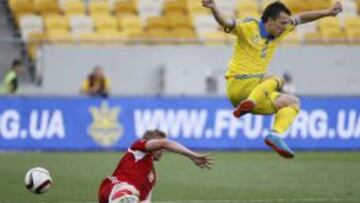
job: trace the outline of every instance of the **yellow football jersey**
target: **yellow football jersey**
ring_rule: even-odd
[[[271,59],[276,49],[287,34],[295,29],[295,25],[288,25],[286,30],[279,38],[270,39],[265,36],[267,34],[263,23],[253,18],[247,18],[243,20],[238,22],[237,22],[231,33],[237,35],[237,40],[234,46],[233,55],[228,65],[228,69],[225,76],[229,77],[233,76],[237,74],[262,74],[267,72],[267,69]]]

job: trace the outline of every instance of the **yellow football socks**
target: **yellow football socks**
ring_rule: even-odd
[[[297,105],[293,105],[291,106],[285,107],[278,110],[275,115],[275,119],[274,123],[273,128],[272,130],[280,134],[285,133],[290,126],[293,121],[294,121],[300,110],[300,107]]]

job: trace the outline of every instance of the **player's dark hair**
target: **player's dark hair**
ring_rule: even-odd
[[[270,17],[272,19],[277,19],[281,12],[285,12],[286,14],[291,15],[291,12],[287,6],[283,3],[279,1],[277,1],[268,5],[265,9],[262,15],[261,19],[264,23],[268,21]]]
[[[160,138],[166,138],[166,134],[163,131],[155,129],[156,130],[149,130],[144,133],[143,138],[143,139],[148,140]]]
[[[20,66],[22,64],[20,60],[16,59],[14,59],[12,63],[12,68],[17,67],[15,66]]]

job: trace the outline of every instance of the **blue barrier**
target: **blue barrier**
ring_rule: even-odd
[[[89,150],[126,149],[130,143],[141,136],[145,130],[157,128],[165,130],[170,138],[178,141],[194,149],[233,150],[267,149],[263,142],[263,138],[271,128],[272,116],[257,116],[247,115],[240,119],[232,118],[232,108],[226,98],[216,98],[202,97],[198,98],[188,97],[161,98],[151,97],[137,97],[113,98],[106,100],[76,97],[72,98],[61,97],[57,98],[29,97],[0,97],[0,150]],[[360,150],[360,97],[302,97],[302,110],[290,129],[284,136],[288,142],[294,149],[339,150]]]

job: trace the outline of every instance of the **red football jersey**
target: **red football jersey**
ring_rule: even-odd
[[[118,180],[126,182],[132,185],[138,189],[140,193],[140,201],[145,200],[155,185],[156,181],[156,175],[153,164],[153,154],[145,149],[146,140],[141,139],[136,141],[128,150],[128,151],[121,159],[112,175],[113,176],[117,177]]]

